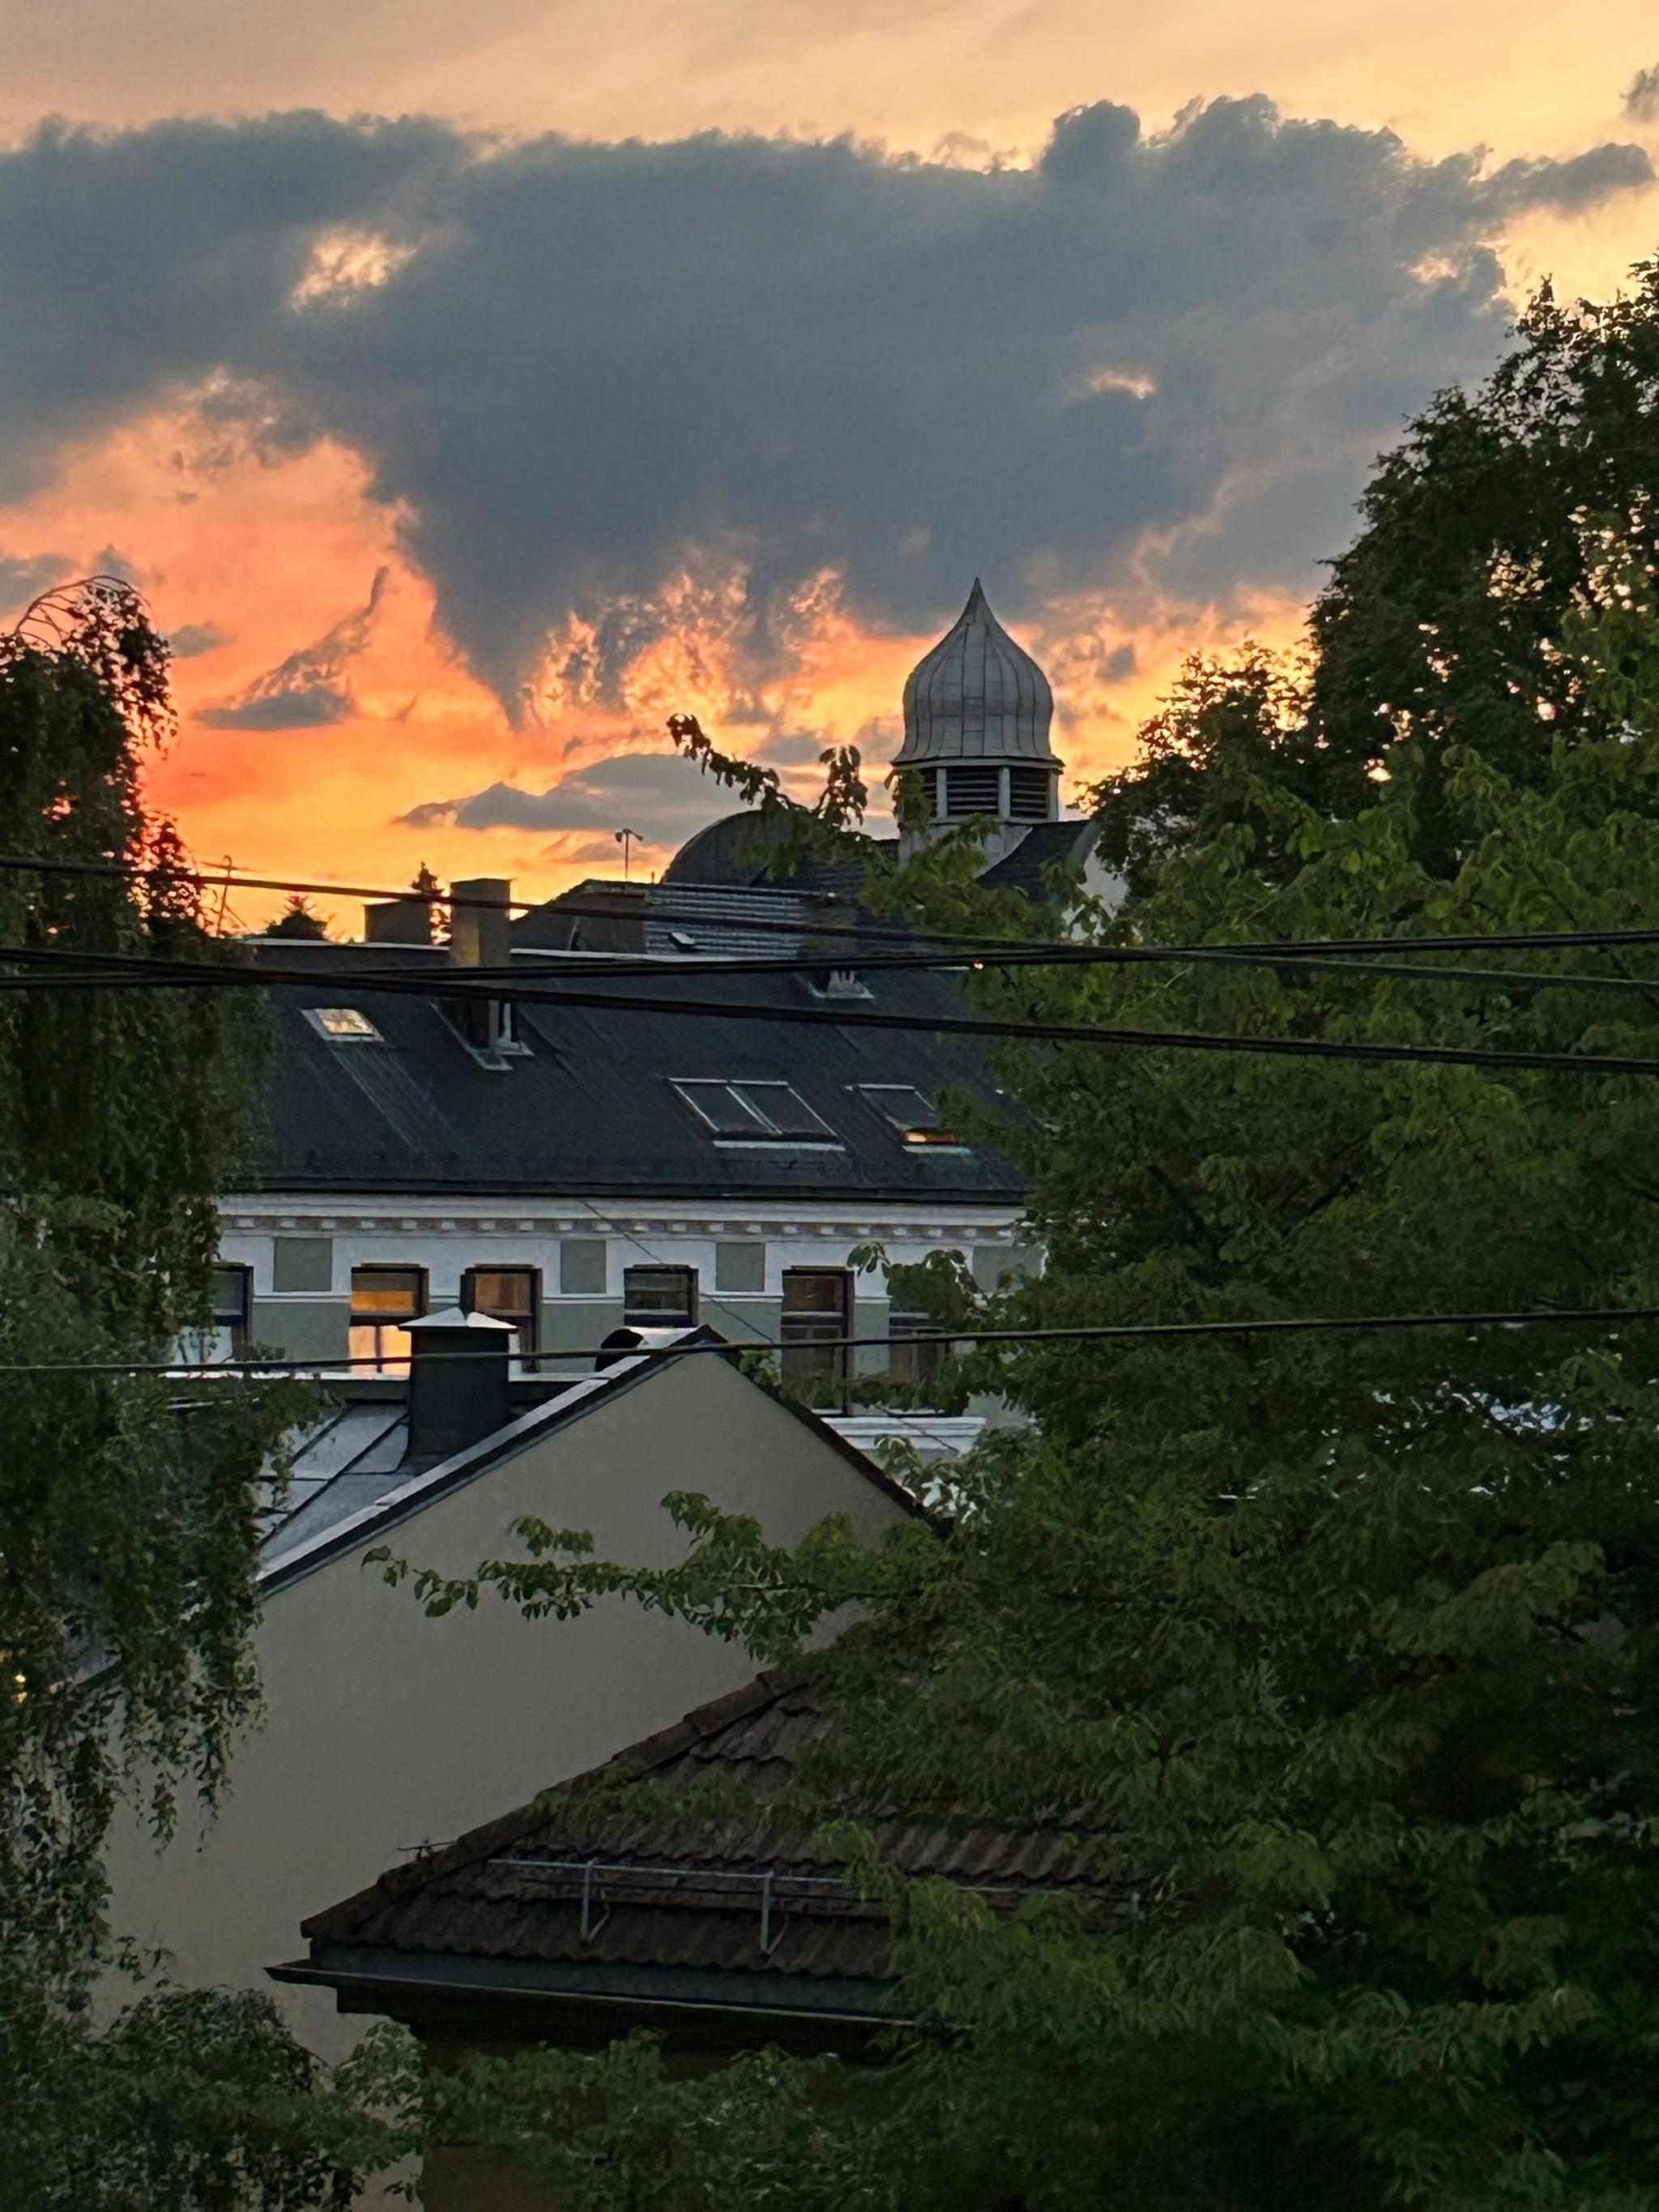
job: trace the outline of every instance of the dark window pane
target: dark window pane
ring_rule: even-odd
[[[850,1273],[842,1269],[786,1269],[783,1278],[783,1309],[786,1313],[817,1313],[842,1316],[847,1306]]]
[[[674,1087],[682,1097],[717,1134],[762,1136],[770,1133],[770,1126],[759,1113],[745,1103],[732,1085],[725,1081],[699,1080],[675,1081]]]
[[[844,1407],[847,1392],[848,1350],[839,1340],[849,1335],[852,1273],[840,1269],[786,1270],[783,1279],[781,1370],[787,1386],[808,1403],[828,1410]]]
[[[895,1380],[919,1388],[930,1382],[937,1371],[944,1347],[937,1342],[908,1340],[927,1335],[938,1328],[934,1316],[920,1311],[893,1310],[890,1316],[889,1333],[894,1340],[889,1347],[889,1370]]]
[[[212,1286],[212,1308],[215,1328],[240,1330],[246,1327],[248,1300],[248,1271],[241,1266],[226,1266],[214,1269]]]
[[[648,1267],[627,1269],[624,1279],[625,1319],[635,1324],[660,1326],[695,1322],[696,1309],[696,1279],[695,1269],[672,1267]]]
[[[462,1304],[465,1309],[510,1324],[515,1332],[514,1351],[522,1356],[536,1350],[538,1282],[536,1271],[530,1269],[477,1269],[467,1272],[462,1284]]]
[[[776,1134],[786,1137],[821,1138],[833,1134],[827,1124],[787,1082],[743,1082],[730,1086],[744,1103],[759,1115]]]
[[[903,1085],[859,1085],[862,1096],[908,1144],[957,1145],[961,1141],[956,1132],[944,1126],[939,1109],[915,1087]]]

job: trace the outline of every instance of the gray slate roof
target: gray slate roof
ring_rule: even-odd
[[[903,699],[904,740],[894,764],[899,768],[959,761],[1054,761],[1048,742],[1054,697],[1040,665],[1008,635],[992,612],[978,579],[958,621],[922,659],[907,680]]]
[[[1086,860],[1098,831],[1095,821],[1071,818],[1032,824],[1007,853],[981,874],[979,880],[987,889],[1016,889],[1034,901],[1046,900],[1049,895],[1044,872],[1057,862],[1080,866]]]
[[[520,1002],[518,1028],[529,1051],[498,1070],[479,1064],[447,992],[447,956],[437,947],[256,941],[260,963],[316,978],[272,988],[277,1039],[265,1148],[252,1187],[291,1191],[529,1195],[587,1194],[739,1200],[745,1196],[1017,1202],[1020,1184],[1010,1161],[990,1151],[909,1146],[860,1091],[860,1085],[910,1084],[932,1098],[951,1086],[994,1095],[976,1040],[858,1029],[854,1023],[789,1024],[744,1018],[745,1004],[824,1010],[809,975],[677,977],[674,960],[708,954],[826,952],[836,941],[793,933],[805,920],[848,912],[787,888],[583,885],[580,892],[617,894],[617,918],[580,921],[610,952],[662,952],[647,976],[611,978],[602,958],[581,968],[572,984],[645,999],[688,997],[731,1008],[714,1016]],[[830,1142],[770,1146],[720,1144],[671,1085],[672,1078],[787,1081],[830,1127]],[[963,1012],[955,978],[946,972],[872,971],[875,1009],[926,1016]],[[572,974],[528,949],[568,943],[573,917],[552,902],[514,925],[515,962],[526,987],[548,990]],[[329,1039],[307,1017],[307,1008],[352,1006],[375,1025],[376,1041]],[[429,996],[331,981],[332,975],[379,968],[432,981]]]

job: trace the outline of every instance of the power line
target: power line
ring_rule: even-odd
[[[757,1022],[1132,1048],[1252,1054],[1270,1056],[1609,1075],[1659,1075],[1659,1060],[1610,1054],[1386,1043],[980,1018],[936,1012],[914,1014],[823,1006],[783,1006],[554,987],[550,989],[514,985],[510,994],[514,1004],[731,1021]],[[53,979],[0,976],[0,992],[21,988],[112,991],[128,988],[319,988],[316,973],[225,968],[167,972],[166,963],[146,963],[144,973],[118,972]],[[481,999],[506,995],[499,985],[469,982],[465,970],[447,971],[441,993],[434,994],[431,978],[387,972],[363,988],[391,994]]]
[[[932,1344],[944,1346],[1104,1341],[1343,1333],[1375,1333],[1425,1328],[1522,1328],[1545,1324],[1582,1326],[1659,1321],[1659,1304],[1617,1309],[1565,1309],[1090,1324],[994,1330],[957,1329],[812,1340],[809,1346],[781,1339],[540,1350],[521,1357],[544,1361],[669,1358],[711,1352],[729,1358],[751,1352],[851,1350]],[[0,1376],[45,1374],[155,1374],[202,1377],[222,1372],[323,1376],[356,1367],[386,1372],[385,1356],[362,1356],[339,1359],[236,1358],[199,1364],[177,1360],[153,1362],[65,1362],[0,1364]],[[416,1353],[420,1360],[484,1360],[489,1352]]]
[[[490,901],[398,889],[251,876],[228,871],[173,870],[115,861],[75,861],[0,853],[0,870],[112,876],[159,875],[211,888],[272,890],[368,900],[522,914],[549,909],[562,916],[627,921],[635,918],[700,926],[733,921],[747,930],[890,943],[907,948],[927,943],[960,948],[966,960],[984,951],[1007,955],[1011,962],[1161,962],[1198,958],[1301,961],[1330,956],[1633,946],[1659,943],[1659,925],[1612,928],[1269,939],[1232,945],[1127,946],[1066,945],[986,934],[934,931],[911,925],[884,926],[853,920],[840,923],[714,915],[705,908],[678,908],[653,903],[579,902],[564,896],[542,901]]]
[[[1310,970],[1352,975],[1500,988],[1586,989],[1639,996],[1659,1003],[1659,979],[1564,971],[1422,967],[1407,961],[1329,956],[1301,949],[1279,951],[1248,945],[1117,946],[1043,944],[1015,947],[985,945],[964,951],[854,952],[846,962],[860,974],[909,971],[957,973],[968,969],[1008,970],[1025,967],[1212,964],[1268,968],[1277,972]],[[606,981],[672,976],[822,975],[834,963],[825,955],[596,956],[533,948],[510,966],[469,966],[442,969],[438,988],[482,984],[533,988],[538,969],[522,964],[526,958],[550,964],[538,971],[602,976]],[[173,963],[142,955],[71,951],[59,947],[0,947],[0,957],[31,963],[58,963],[82,969],[141,969],[148,976],[166,965],[219,976],[224,969],[206,963]],[[304,970],[307,981],[351,988],[376,989],[398,968],[366,965]],[[253,973],[270,981],[276,971],[263,965]]]

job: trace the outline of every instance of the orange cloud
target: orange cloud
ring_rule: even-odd
[[[757,685],[744,668],[741,586],[669,580],[663,592],[677,619],[626,664],[611,708],[574,678],[541,686],[534,721],[516,728],[433,627],[431,589],[399,554],[397,517],[373,500],[361,464],[337,447],[276,457],[209,436],[188,411],[157,413],[85,445],[49,491],[0,513],[0,549],[60,544],[82,573],[111,552],[125,558],[164,629],[192,631],[204,644],[173,665],[179,735],[147,774],[150,803],[177,818],[198,859],[262,874],[393,886],[425,860],[443,877],[509,873],[525,896],[549,895],[591,873],[621,873],[622,853],[607,830],[462,829],[440,819],[411,825],[398,818],[434,799],[502,782],[537,793],[577,769],[625,753],[665,750],[667,714],[691,710],[733,751],[749,752],[798,731],[811,741],[778,748],[786,785],[805,795],[816,786],[815,746],[860,743],[876,790],[900,735],[903,678],[932,636],[872,635],[848,616],[827,572],[790,611],[788,665]],[[1275,643],[1293,638],[1303,611],[1288,601],[1235,612],[1170,605],[1125,607],[1063,600],[1027,641],[1051,670],[1065,720],[1055,738],[1073,782],[1097,776],[1129,757],[1136,727],[1190,649],[1223,649],[1249,630]],[[343,672],[349,710],[331,726],[287,728],[213,727],[204,714],[250,693],[299,646],[344,629],[356,640]],[[276,910],[279,896],[240,893],[234,915],[251,926]],[[341,934],[360,927],[356,899],[319,900]],[[673,846],[641,843],[631,858],[635,872],[659,872]],[[359,639],[350,620],[379,570],[387,578]],[[580,639],[563,631],[549,649],[571,661]],[[710,819],[729,803],[713,784],[704,787]]]

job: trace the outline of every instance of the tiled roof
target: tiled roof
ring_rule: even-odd
[[[589,1810],[582,1802],[594,1783],[633,1775],[679,1788],[714,1773],[762,1801],[788,1780],[803,1748],[829,1724],[817,1690],[799,1680],[765,1675],[523,1810],[480,1829],[441,1851],[390,1871],[370,1890],[307,1921],[303,1930],[330,1971],[349,1974],[351,1953],[515,1961],[525,1968],[582,1966],[591,1990],[597,1970],[672,1969],[748,1978],[741,2002],[764,2007],[769,1990],[809,1978],[880,1986],[888,1978],[888,1913],[878,1901],[861,1897],[808,1835],[780,1833],[758,1822],[715,1826],[657,1804],[633,1811],[603,1792]],[[1079,1886],[1063,1836],[891,1824],[881,1838],[888,1862],[909,1875],[943,1876],[982,1893],[995,1910],[1012,1910],[1036,1893]]]

